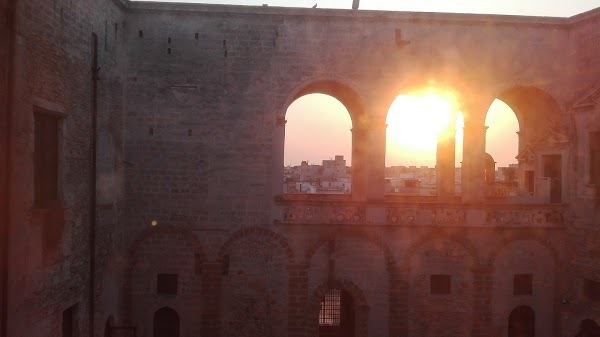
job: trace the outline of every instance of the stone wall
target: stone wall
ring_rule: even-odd
[[[330,288],[343,289],[352,295],[358,324],[356,336],[506,336],[511,309],[526,304],[536,311],[536,331],[543,336],[572,336],[581,318],[599,318],[600,310],[580,292],[583,279],[600,279],[595,270],[598,241],[591,197],[580,175],[585,169],[586,150],[579,125],[597,125],[595,95],[581,95],[597,76],[595,13],[582,20],[478,15],[382,12],[150,3],[109,0],[55,1],[19,0],[13,121],[11,196],[9,303],[9,336],[60,336],[62,311],[75,305],[80,335],[88,334],[92,79],[92,31],[98,36],[98,160],[95,298],[95,336],[103,335],[106,322],[136,328],[139,336],[152,336],[153,314],[161,307],[175,308],[181,320],[181,336],[317,336],[319,301]],[[510,88],[529,85],[553,97],[559,121],[571,120],[573,97],[582,97],[579,117],[568,128],[570,145],[562,150],[568,160],[566,201],[580,206],[503,205],[492,209],[477,203],[429,203],[384,197],[385,115],[396,95],[431,85],[455,91],[469,123],[481,129],[490,103]],[[314,91],[332,95],[346,105],[353,120],[353,194],[347,198],[296,200],[281,199],[285,111],[296,98]],[[61,203],[54,209],[33,209],[33,110],[37,108],[60,114],[62,121],[60,169]],[[157,273],[178,274],[178,294],[156,294]],[[514,274],[533,274],[533,295],[521,296],[511,294]],[[56,251],[49,253],[42,247],[51,219],[63,219]],[[451,294],[431,294],[431,274],[451,276]],[[1,75],[8,58],[0,50]],[[1,78],[0,93],[6,93],[6,81]],[[4,26],[0,26],[0,43],[6,34]]]
[[[9,319],[8,336],[61,336],[62,311],[73,306],[77,329],[82,336],[88,334],[89,290],[89,251],[90,211],[92,71],[92,32],[98,35],[99,80],[98,85],[98,164],[100,190],[98,200],[102,206],[98,218],[98,271],[102,270],[105,258],[112,250],[112,242],[118,242],[118,232],[114,230],[122,191],[118,177],[110,183],[104,177],[117,177],[122,170],[122,124],[123,86],[121,81],[123,61],[124,3],[116,1],[54,1],[18,0],[14,71],[15,75],[11,131],[11,205],[8,304]],[[33,202],[34,109],[59,117],[59,201],[50,208],[35,208]],[[98,306],[99,330],[102,334],[104,321],[116,308]],[[45,243],[51,240],[52,251],[46,250]]]

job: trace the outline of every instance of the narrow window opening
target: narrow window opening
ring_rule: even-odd
[[[48,207],[53,204],[58,200],[58,186],[59,144],[59,118],[53,115],[45,113],[42,109],[34,112],[34,202],[36,207],[41,208]]]
[[[229,255],[225,255],[223,256],[222,267],[222,275],[226,276],[229,275],[230,257]]]
[[[200,275],[202,274],[202,270],[203,260],[201,254],[195,254],[194,257],[194,270],[196,275]]]
[[[171,41],[171,37],[168,37],[168,44],[171,44],[172,40]]]
[[[170,56],[171,52],[171,48],[168,48],[167,50],[167,54],[169,54]]]
[[[227,58],[228,57],[228,53],[226,49],[224,52],[224,57]]]
[[[78,330],[79,326],[78,317],[78,305],[74,305],[63,311],[62,316],[62,337],[78,337],[79,335]]]
[[[188,136],[192,136],[192,130],[190,130],[192,129],[188,130]]]
[[[138,37],[141,38],[143,37],[143,32],[144,31],[140,30],[138,32]]]
[[[195,39],[198,40],[199,38],[199,33],[195,33]]]
[[[149,128],[149,135],[154,135],[154,128]]]

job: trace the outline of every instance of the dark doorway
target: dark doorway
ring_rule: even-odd
[[[512,311],[509,317],[508,332],[508,337],[535,337],[535,314],[532,308],[528,306],[519,306]]]
[[[153,326],[154,324],[154,337],[179,337],[179,317],[176,311],[172,309],[167,307],[163,307],[155,312]]]
[[[353,298],[349,293],[343,290],[334,289],[329,291],[321,301],[321,308],[319,314],[319,337],[355,337],[355,316]]]
[[[550,178],[550,203],[558,203],[562,202],[562,160],[561,155],[543,155],[543,163],[544,177]]]
[[[530,196],[534,196],[534,188],[535,178],[534,171],[528,170],[529,171],[525,171],[524,182],[524,183],[526,190]]]

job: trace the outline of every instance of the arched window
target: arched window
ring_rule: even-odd
[[[350,194],[352,187],[351,171],[352,151],[352,121],[348,111],[344,105],[334,97],[322,94],[308,94],[297,99],[288,108],[286,115],[284,160],[284,193],[325,194]]]
[[[113,316],[110,316],[107,320],[105,324],[104,331],[104,337],[112,337],[112,331],[111,331],[114,321],[114,320]]]
[[[321,308],[319,314],[319,337],[354,337],[355,333],[355,316],[353,300],[351,295],[346,291],[337,289],[333,289],[326,293],[321,302]]]
[[[453,96],[448,93],[433,89],[429,89],[410,95],[399,95],[392,104],[388,112],[386,122],[387,126],[386,135],[386,193],[421,196],[435,196],[438,192],[438,184],[445,184],[446,193],[455,194],[457,182],[456,177],[456,148],[463,148],[458,143],[462,144],[462,119]]]
[[[500,197],[517,196],[518,166],[516,158],[518,154],[519,142],[518,136],[519,128],[519,123],[514,112],[507,104],[500,100],[496,99],[490,107],[486,115],[485,124],[487,126],[486,139],[486,170],[485,175],[488,188],[487,194],[491,197]],[[529,184],[534,183],[531,180]]]
[[[497,167],[496,174],[488,176],[496,181],[488,181],[487,197],[535,196],[544,198],[551,202],[561,202],[566,180],[562,178],[565,170],[566,156],[569,146],[567,131],[568,122],[561,113],[558,103],[546,92],[534,87],[516,86],[502,92],[492,104],[486,117],[487,132],[486,137],[486,152],[491,155]]]
[[[154,332],[153,337],[179,337],[180,323],[179,317],[176,311],[168,307],[164,307],[159,309],[155,312],[153,322]]]

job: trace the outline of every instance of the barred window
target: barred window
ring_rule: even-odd
[[[319,315],[319,326],[340,326],[341,310],[341,297],[340,290],[334,289],[326,293],[321,303],[321,307]]]

